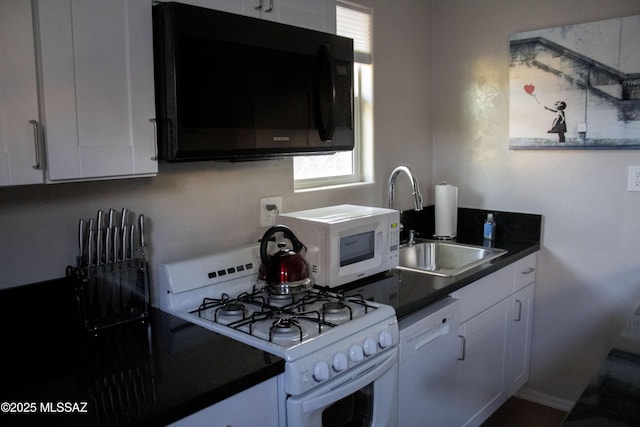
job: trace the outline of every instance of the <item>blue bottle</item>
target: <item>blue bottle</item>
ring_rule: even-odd
[[[483,238],[486,240],[494,240],[495,238],[495,232],[496,224],[494,220],[493,215],[492,213],[489,213],[483,227]]]

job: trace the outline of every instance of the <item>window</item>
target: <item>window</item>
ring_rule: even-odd
[[[294,188],[298,190],[361,182],[369,180],[372,175],[373,153],[373,93],[371,41],[372,27],[371,10],[349,3],[344,3],[339,1],[336,8],[337,34],[354,39],[354,128],[355,142],[353,151],[343,152],[328,155],[300,156],[294,157]]]

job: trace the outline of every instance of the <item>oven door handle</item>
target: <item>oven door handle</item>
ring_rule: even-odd
[[[384,360],[376,363],[371,366],[367,366],[363,369],[358,370],[350,375],[349,379],[342,382],[333,388],[328,393],[323,393],[317,397],[308,399],[304,401],[302,406],[303,412],[308,413],[312,412],[318,409],[326,407],[355,392],[383,376],[383,374],[396,365],[397,361],[397,352],[394,352]]]

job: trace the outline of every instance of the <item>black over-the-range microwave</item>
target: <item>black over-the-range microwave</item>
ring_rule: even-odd
[[[307,155],[354,149],[353,111],[353,41],[349,38],[249,17],[177,3],[160,3],[153,7],[156,99],[159,157],[169,161],[221,160],[242,161],[296,155]]]

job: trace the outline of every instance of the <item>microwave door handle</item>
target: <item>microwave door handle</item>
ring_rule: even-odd
[[[329,46],[325,44],[320,46],[319,51],[318,81],[316,85],[316,120],[319,134],[321,141],[331,141],[334,136],[336,124],[335,122],[336,100],[336,66],[335,61]],[[329,81],[329,96],[330,100],[327,120],[325,122],[322,112],[321,91],[320,82],[323,76],[325,72]]]

